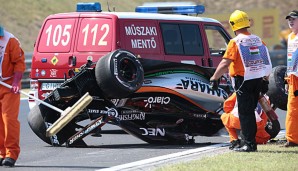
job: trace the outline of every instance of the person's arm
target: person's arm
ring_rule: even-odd
[[[17,38],[11,38],[9,41],[9,53],[11,61],[12,64],[13,62],[14,68],[14,72],[22,72],[22,74],[25,70],[26,65],[25,62],[25,56],[20,44],[20,43]]]
[[[223,58],[219,65],[218,66],[215,72],[211,78],[210,77],[210,81],[217,80],[225,73],[229,71],[228,70],[229,66],[232,61],[233,60],[229,59]]]
[[[9,44],[10,49],[9,50],[11,61],[14,65],[13,83],[12,84],[11,92],[16,93],[18,93],[20,89],[20,84],[25,68],[25,59],[23,50],[21,49],[19,41],[15,38],[11,38],[13,39],[10,39]]]
[[[228,72],[229,66],[230,64],[234,59],[236,55],[237,46],[234,40],[231,40],[228,44],[227,49],[224,55],[222,60],[218,66],[215,72],[211,78],[210,77],[210,81],[214,81],[219,79],[224,73]]]

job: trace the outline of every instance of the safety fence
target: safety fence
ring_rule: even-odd
[[[34,53],[25,53],[25,57],[26,69],[23,76],[22,81],[21,79],[22,84],[22,88],[30,88],[30,75],[31,71],[32,55]]]
[[[287,50],[271,50],[273,51],[269,51],[269,52],[271,59],[273,67],[280,65],[285,65],[287,64],[286,51]],[[32,57],[32,53],[25,53],[26,61],[26,70],[23,77],[22,82],[22,87],[25,88],[29,88],[30,86],[30,77]]]

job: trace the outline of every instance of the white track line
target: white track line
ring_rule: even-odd
[[[206,152],[210,151],[210,152],[218,148],[223,147],[229,145],[226,143],[222,143],[224,144],[217,144],[205,147],[188,150],[171,154],[165,155],[147,159],[141,160],[134,162],[129,163],[111,167],[110,168],[100,169],[95,171],[117,171],[121,170],[122,171],[126,169],[135,169],[140,166],[148,165],[153,164],[164,162],[169,162],[167,161],[175,160],[181,158],[187,157],[199,154],[199,153]]]
[[[135,170],[141,167],[143,168],[147,165],[153,165],[167,162],[175,160],[182,158],[190,157],[202,153],[211,152],[215,150],[216,149],[223,147],[228,146],[228,143],[223,143],[221,144],[217,144],[205,147],[188,150],[171,154],[155,157],[147,159],[141,160],[134,162],[124,164],[115,166],[108,168],[96,170],[94,171],[112,171]],[[285,130],[281,130],[279,134],[275,137],[278,138],[283,138],[285,135]]]

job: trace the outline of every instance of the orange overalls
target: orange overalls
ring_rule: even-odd
[[[298,78],[295,75],[291,74],[290,76],[285,79],[287,80],[289,89],[288,90],[288,95],[287,112],[285,125],[286,129],[286,137],[287,141],[297,144],[298,144],[298,94],[295,98],[294,92],[298,93]]]
[[[20,93],[15,94],[9,91],[11,90],[1,85],[0,86],[0,157],[2,158],[9,157],[15,160],[17,160],[20,152],[20,148],[19,144],[20,140],[20,124],[18,118],[20,102]],[[11,37],[6,45],[4,57],[2,63],[2,77],[12,77],[4,82],[11,85],[13,81],[13,76],[14,72],[25,72],[25,59],[23,50],[20,47],[20,43],[15,37]],[[3,37],[0,37],[0,41],[3,41]]]
[[[237,130],[240,130],[240,123],[239,118],[235,116],[231,113],[230,112],[234,109],[236,101],[236,93],[233,93],[224,103],[224,112],[226,112],[222,114],[221,119],[225,127],[229,134],[230,138],[230,142],[231,142],[238,139]],[[257,122],[257,124],[256,143],[259,144],[265,144],[270,139],[270,135],[265,131],[265,127],[267,122],[267,117],[263,110],[261,116],[262,121]]]
[[[289,75],[285,78],[288,84],[288,95],[287,112],[285,125],[286,129],[286,135],[285,135],[288,142],[292,142],[293,143],[298,144],[298,68],[297,70],[298,57],[297,52],[298,54],[298,36],[292,32],[289,36],[288,40],[287,59],[287,75]]]

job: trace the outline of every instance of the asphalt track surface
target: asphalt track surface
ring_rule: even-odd
[[[196,143],[192,145],[151,145],[130,135],[122,133],[118,127],[110,125],[103,127],[103,130],[113,132],[109,134],[105,134],[101,137],[94,137],[88,136],[84,138],[85,142],[89,145],[87,148],[66,148],[65,146],[59,147],[53,147],[45,143],[34,134],[27,123],[27,115],[29,111],[28,102],[22,99],[19,118],[21,125],[21,153],[14,168],[5,168],[0,165],[0,170],[21,171],[53,171],[84,170],[82,171],[107,170],[150,170],[161,165],[183,161],[191,160],[200,158],[202,156],[224,152],[227,148],[228,137],[224,136],[204,137],[196,137]],[[277,113],[281,116],[281,126],[284,128],[283,120],[284,112],[282,111],[281,113]],[[118,132],[118,134],[113,133]]]

